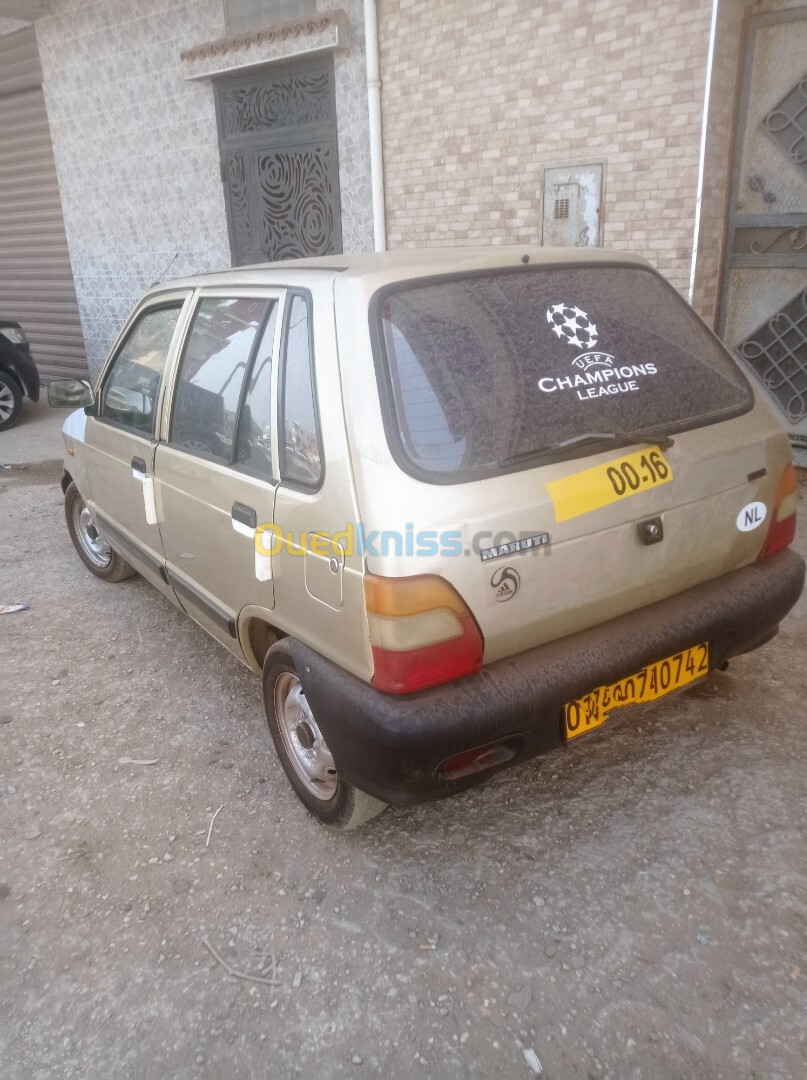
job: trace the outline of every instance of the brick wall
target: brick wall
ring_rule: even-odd
[[[645,0],[642,4],[614,0],[463,0],[402,0],[379,4],[388,246],[537,242],[541,237],[543,168],[556,164],[604,162],[605,170],[601,242],[606,246],[637,251],[651,260],[685,294],[689,282],[711,5],[709,0]]]

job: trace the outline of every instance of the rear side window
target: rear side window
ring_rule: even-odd
[[[300,294],[292,294],[288,301],[285,336],[282,421],[283,443],[281,451],[283,479],[303,486],[318,487],[322,473],[321,455],[313,379],[310,314],[307,299]]]
[[[165,364],[183,303],[177,303],[153,308],[142,314],[131,329],[113,362],[103,386],[99,416],[129,429],[143,436],[152,437],[155,431],[157,402]]]
[[[387,432],[400,463],[425,479],[448,483],[492,475],[543,448],[585,433],[626,433],[643,430],[673,432],[726,419],[749,409],[753,401],[749,386],[731,357],[662,277],[640,267],[602,266],[528,268],[386,290],[376,301],[381,386],[387,402]]]
[[[193,318],[177,378],[170,443],[176,447],[204,455],[225,464],[232,463],[238,408],[247,367],[260,324],[266,311],[268,300],[256,298],[216,298],[201,299]]]

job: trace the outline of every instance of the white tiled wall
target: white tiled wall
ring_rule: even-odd
[[[169,265],[168,276],[225,268],[231,263],[220,171],[213,88],[209,81],[186,81],[182,76],[180,52],[225,35],[222,0],[53,0],[54,14],[36,21],[46,97],[72,264],[91,371],[97,370],[132,306]],[[372,246],[367,119],[362,77],[361,0],[340,4],[359,26],[351,47],[335,55],[345,250]],[[337,5],[320,0],[320,9]]]
[[[186,83],[180,76],[179,53],[183,47],[223,32],[221,3],[213,0],[59,0],[55,13],[36,22],[47,104],[70,252],[90,367],[96,371],[134,303],[172,260],[170,275],[227,267],[230,261],[222,188],[219,176],[216,121],[212,86]]]

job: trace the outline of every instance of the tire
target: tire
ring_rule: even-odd
[[[69,534],[79,556],[87,569],[97,577],[105,581],[114,583],[123,581],[135,575],[136,571],[110,547],[97,530],[89,510],[74,482],[70,482],[65,493],[65,513]]]
[[[289,650],[280,642],[268,650],[263,668],[263,699],[268,724],[274,745],[288,779],[302,803],[323,824],[338,832],[357,828],[383,812],[387,804],[361,791],[339,777],[332,757],[307,702]]]
[[[15,426],[20,418],[22,410],[22,394],[15,380],[0,371],[0,431],[7,430]]]

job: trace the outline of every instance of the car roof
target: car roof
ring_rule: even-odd
[[[638,255],[595,248],[550,248],[533,245],[401,249],[392,251],[327,256],[241,266],[221,271],[171,279],[155,284],[149,292],[185,288],[211,288],[262,285],[303,285],[312,280],[338,277],[352,281],[359,279],[374,285],[387,281],[519,266],[525,264],[532,266],[582,265],[599,263],[648,266],[647,262]]]

